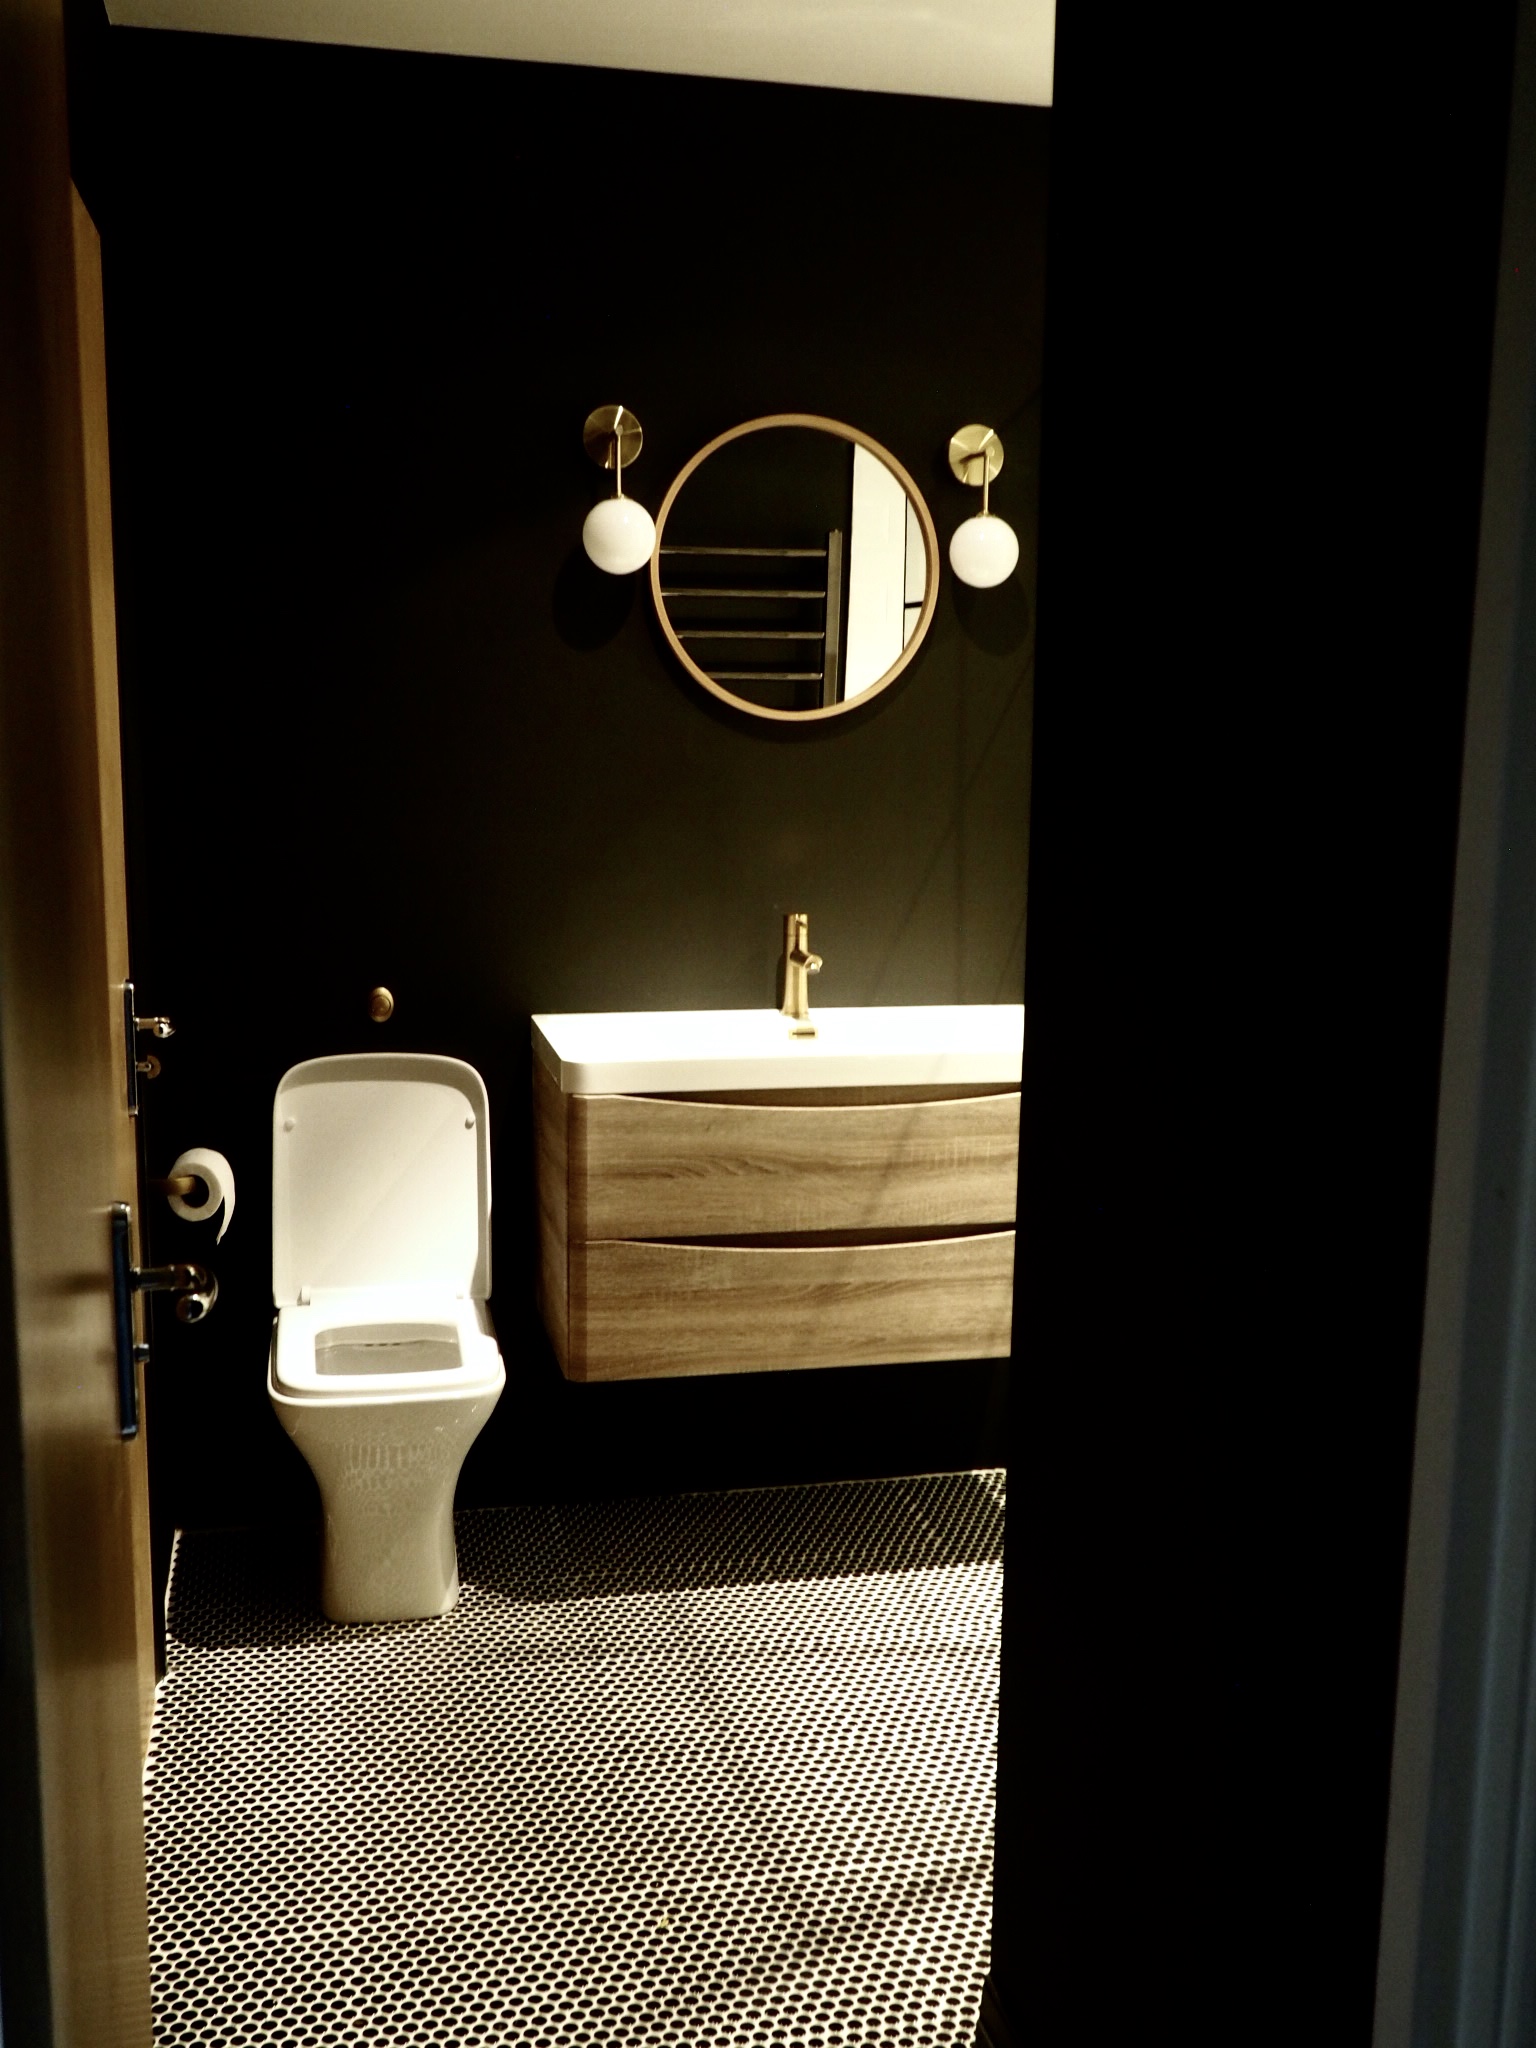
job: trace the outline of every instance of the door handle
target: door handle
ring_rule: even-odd
[[[203,1320],[218,1299],[217,1277],[200,1265],[182,1262],[149,1269],[132,1266],[130,1237],[131,1209],[126,1203],[114,1203],[110,1209],[112,1254],[115,1346],[118,1384],[120,1434],[127,1440],[137,1435],[139,1426],[137,1383],[137,1366],[149,1357],[149,1346],[133,1339],[133,1294],[166,1290],[174,1294],[177,1319],[190,1324]]]
[[[136,1437],[139,1429],[137,1367],[148,1355],[148,1346],[134,1341],[132,1304],[133,1290],[130,1237],[131,1210],[126,1203],[114,1203],[110,1209],[115,1351],[118,1388],[120,1436],[126,1440]]]

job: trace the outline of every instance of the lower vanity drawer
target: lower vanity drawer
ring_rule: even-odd
[[[1010,1347],[1014,1232],[1009,1229],[904,1242],[778,1246],[602,1241],[570,1244],[567,1377],[583,1381],[1005,1356]]]

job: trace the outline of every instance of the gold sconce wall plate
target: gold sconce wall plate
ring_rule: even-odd
[[[612,471],[620,461],[624,467],[630,466],[640,454],[643,443],[643,431],[634,414],[621,405],[604,405],[596,408],[588,415],[583,428],[583,444],[588,455],[599,466]]]
[[[913,659],[928,633],[936,608],[939,580],[939,551],[936,525],[912,476],[887,449],[860,429],[821,415],[782,413],[757,417],[726,430],[697,451],[671,482],[655,518],[656,539],[650,562],[651,592],[662,634],[683,670],[718,700],[758,718],[800,724],[829,719],[857,709],[894,683]],[[668,553],[667,526],[684,487],[711,455],[747,437],[782,428],[803,429],[835,437],[871,455],[901,488],[920,536],[925,568],[921,596],[910,601],[904,642],[883,672],[844,701],[823,702],[811,708],[788,709],[740,695],[707,670],[689,650],[668,608],[662,558]],[[688,547],[681,550],[684,554],[799,556],[816,552],[807,548]],[[735,628],[718,636],[695,629],[688,633],[693,639],[727,638],[738,642],[756,637],[810,641],[817,636],[807,632],[755,636]],[[842,535],[831,536],[840,548]],[[746,594],[721,591],[724,597]]]
[[[993,428],[980,425],[968,425],[951,437],[948,453],[951,471],[959,481],[973,487],[980,487],[993,481],[1001,471],[1004,459],[1002,444]]]

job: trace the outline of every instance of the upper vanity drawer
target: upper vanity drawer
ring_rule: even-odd
[[[845,1231],[1011,1223],[1015,1218],[1019,1108],[1017,1091],[946,1099],[850,1105],[807,1102],[788,1106],[621,1096],[569,1096],[569,1229],[571,1241]]]

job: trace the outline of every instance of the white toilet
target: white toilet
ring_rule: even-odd
[[[288,1070],[275,1093],[273,1145],[273,1293],[277,1310],[267,1385],[276,1414],[315,1473],[325,1514],[322,1608],[335,1621],[375,1621],[439,1615],[454,1607],[459,1591],[452,1508],[461,1461],[503,1391],[505,1372],[489,1315],[490,1156],[486,1090],[479,1074],[464,1062],[429,1055],[375,1054],[314,1059]]]

